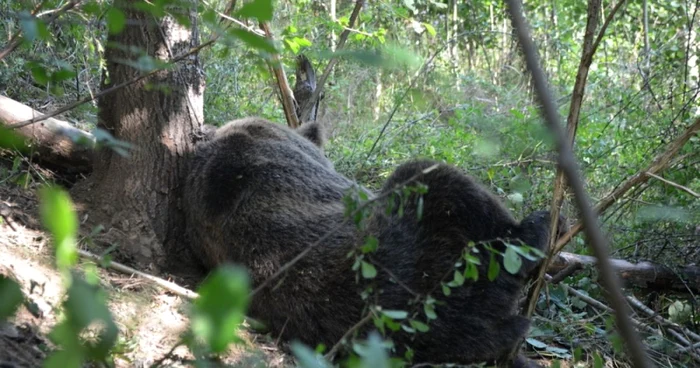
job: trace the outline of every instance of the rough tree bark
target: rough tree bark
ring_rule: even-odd
[[[194,54],[184,61],[139,82],[122,89],[99,101],[99,127],[110,132],[115,138],[129,142],[135,146],[128,157],[123,157],[112,151],[103,150],[96,154],[93,175],[74,188],[74,197],[88,206],[91,222],[103,224],[107,228],[105,241],[120,245],[119,249],[139,264],[159,268],[165,265],[165,254],[176,255],[182,246],[184,219],[179,204],[181,181],[185,172],[183,157],[192,150],[201,130],[203,119],[203,99],[204,81],[198,57]],[[191,29],[187,29],[168,16],[159,20],[134,8],[135,0],[116,0],[115,5],[124,11],[128,21],[122,33],[108,36],[108,44],[117,45],[106,49],[107,72],[103,77],[103,90],[132,78],[143,72],[132,67],[143,53],[156,59],[166,61],[189,50],[199,44],[195,19],[187,8],[180,8],[192,21]],[[140,52],[132,52],[135,46]]]

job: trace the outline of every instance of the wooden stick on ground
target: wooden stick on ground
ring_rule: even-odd
[[[188,289],[182,287],[172,282],[163,279],[137,270],[117,262],[112,261],[108,263],[107,267],[128,275],[135,275],[151,282],[171,292],[176,295],[192,300],[197,298],[198,294]],[[99,264],[102,264],[102,257],[99,256],[84,250],[78,250],[79,255],[84,258],[89,259]]]

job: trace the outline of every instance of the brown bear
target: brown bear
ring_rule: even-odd
[[[409,347],[414,351],[413,362],[454,363],[465,364],[502,359],[528,331],[529,321],[517,314],[516,305],[526,279],[539,262],[524,259],[519,271],[512,275],[502,268],[494,282],[486,277],[491,253],[484,244],[502,254],[506,243],[525,244],[544,251],[548,243],[549,213],[537,212],[518,223],[497,198],[470,177],[447,165],[426,161],[415,161],[401,165],[388,180],[380,194],[376,196],[335,171],[332,164],[323,154],[323,129],[314,122],[295,130],[255,117],[232,122],[218,129],[209,140],[199,145],[190,161],[184,196],[189,241],[194,251],[209,269],[227,261],[242,264],[248,269],[254,286],[258,286],[295,257],[324,236],[324,241],[309,249],[307,254],[274,281],[254,295],[248,314],[262,320],[274,334],[286,340],[298,340],[311,346],[321,343],[331,347],[365,315],[367,302],[392,310],[410,310],[417,295],[431,295],[442,302],[434,308],[438,317],[430,322],[428,332],[412,334],[401,330],[389,334],[399,354]],[[372,282],[374,295],[364,301],[360,294],[369,284],[367,280],[358,282],[349,253],[363,245],[370,235],[378,240],[378,249],[369,255],[378,272]],[[470,242],[478,243],[470,252],[480,260],[478,281],[469,280],[445,297],[439,285],[450,280],[456,263]],[[376,202],[363,226],[347,221],[343,199],[349,190],[365,191],[367,197]],[[428,187],[425,193],[412,192],[403,198],[388,194],[401,186],[419,183]],[[520,356],[514,365],[522,365],[525,360]]]

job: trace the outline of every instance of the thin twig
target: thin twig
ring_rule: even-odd
[[[665,183],[671,186],[686,192],[687,193],[697,198],[700,198],[700,194],[699,194],[695,192],[691,189],[676,183],[663,178],[650,172],[645,172],[645,175],[647,175]]]
[[[583,265],[577,262],[576,263],[572,263],[552,277],[549,282],[552,284],[557,284],[559,283],[579,270],[583,269]]]
[[[326,359],[331,360],[335,355],[343,344],[344,341],[348,338],[354,333],[371,320],[374,314],[369,310],[368,314],[359,321],[346,332],[333,346],[325,356]]]
[[[598,260],[597,265],[610,302],[614,308],[618,330],[629,352],[629,356],[636,367],[644,368],[652,366],[647,357],[646,352],[636,332],[628,314],[629,310],[620,288],[620,282],[611,265],[609,257],[607,242],[601,231],[596,214],[593,210],[579,174],[578,165],[573,155],[571,145],[561,127],[560,117],[541,68],[538,55],[530,34],[529,28],[523,16],[521,3],[517,0],[508,0],[508,9],[511,15],[511,21],[516,32],[529,69],[531,72],[536,92],[542,104],[542,113],[549,129],[554,135],[558,152],[559,165],[575,195],[575,199],[581,213],[589,246]]]

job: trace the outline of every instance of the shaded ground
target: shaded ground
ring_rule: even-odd
[[[19,283],[27,300],[12,320],[0,327],[0,367],[39,367],[49,351],[55,347],[46,336],[58,320],[57,312],[65,293],[60,275],[53,266],[52,248],[47,235],[40,229],[35,192],[36,184],[30,184],[26,189],[13,184],[0,182],[0,210],[6,220],[0,220],[0,273],[13,279]],[[187,328],[188,301],[155,286],[142,279],[134,278],[109,270],[99,269],[102,286],[108,291],[109,297],[108,305],[120,330],[120,334],[114,356],[116,367],[146,367],[165,357],[178,343],[180,334]],[[283,353],[267,337],[242,331],[244,345],[233,347],[222,359],[222,365],[246,367],[255,366],[283,367],[291,365],[292,359]],[[175,348],[163,364],[169,366],[189,366],[188,361],[193,358],[185,347]],[[81,268],[90,262],[82,261]]]

